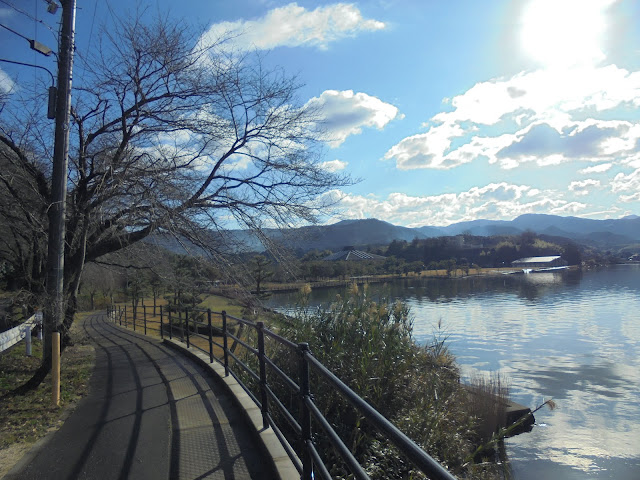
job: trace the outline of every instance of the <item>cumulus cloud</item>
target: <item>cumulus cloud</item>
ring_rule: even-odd
[[[270,49],[282,46],[295,47],[306,46],[324,49],[331,43],[347,37],[351,37],[361,32],[381,30],[385,28],[385,24],[380,21],[364,18],[358,8],[353,4],[339,3],[323,6],[310,11],[294,2],[270,11],[263,17],[253,20],[242,20],[231,22],[223,22],[212,25],[202,38],[205,43],[211,43],[229,34],[233,37],[229,45],[242,50],[256,49],[261,50]]]
[[[343,170],[347,167],[348,163],[348,162],[343,161],[336,159],[335,160],[329,161],[324,162],[320,164],[321,167],[330,172],[334,172],[338,171]]]
[[[424,168],[448,169],[482,158],[506,168],[514,168],[525,162],[534,162],[542,166],[577,160],[594,161],[604,163],[621,161],[637,152],[640,135],[640,123],[623,119],[615,120],[619,109],[634,109],[640,107],[640,73],[610,65],[601,67],[586,66],[521,73],[509,78],[500,78],[478,83],[465,92],[447,101],[448,110],[438,113],[423,125],[426,132],[407,137],[389,149],[384,158],[394,160],[399,169]]]
[[[589,179],[579,181],[573,181],[569,184],[568,189],[573,192],[577,195],[584,196],[590,193],[592,188],[598,188],[601,186],[601,182],[599,180]]]
[[[318,97],[313,98],[307,102],[307,106],[319,109],[323,119],[322,128],[330,146],[335,148],[341,145],[349,135],[361,134],[363,127],[382,129],[391,121],[396,118],[402,118],[397,107],[365,93],[355,93],[351,90],[344,91],[326,90]]]
[[[455,137],[464,135],[464,131],[459,125],[446,123],[434,127],[425,133],[407,137],[390,149],[385,155],[386,159],[395,159],[398,168],[403,169],[424,168],[426,167],[444,169],[450,168],[472,160],[469,156],[461,155],[449,158],[443,153],[450,148],[452,141]]]
[[[501,182],[472,188],[467,191],[458,193],[447,193],[430,196],[414,196],[399,192],[392,193],[383,199],[373,195],[363,196],[345,193],[337,190],[329,193],[332,199],[338,200],[343,213],[348,218],[377,218],[396,224],[414,227],[426,225],[447,225],[455,222],[473,220],[478,218],[493,219],[513,218],[521,214],[530,213],[566,212],[572,214],[579,213],[588,207],[584,204],[564,199],[562,193],[553,191],[541,191],[525,185],[518,185]]]
[[[635,171],[627,175],[623,173],[618,173],[611,182],[611,188],[614,193],[622,193],[620,199],[626,202],[634,200],[640,200],[640,196],[636,193],[640,191],[640,169],[636,169]],[[627,194],[627,192],[632,192],[631,194]]]

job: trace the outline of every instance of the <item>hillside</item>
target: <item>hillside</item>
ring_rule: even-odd
[[[640,241],[640,217],[632,216],[619,219],[595,220],[576,217],[567,217],[539,214],[524,214],[511,221],[502,221],[480,220],[456,223],[439,229],[447,235],[456,235],[466,233],[479,236],[504,235],[517,235],[529,230],[539,234],[568,238],[577,242],[600,248],[610,248],[619,247]],[[416,230],[423,231],[434,227],[421,227]]]
[[[455,223],[445,227],[427,226],[416,228],[401,227],[376,219],[344,220],[334,224],[303,227],[282,231],[273,229],[265,231],[266,235],[295,251],[304,252],[315,249],[337,251],[346,246],[360,247],[380,245],[387,245],[395,240],[411,242],[415,238],[419,239],[466,234],[478,236],[519,235],[528,230],[532,231],[540,235],[569,239],[581,244],[603,250],[620,249],[626,246],[640,243],[640,216],[630,216],[619,219],[599,220],[536,214],[524,214],[510,221],[478,220]],[[264,247],[252,232],[245,230],[232,230],[212,235],[212,241],[226,245],[227,251],[263,251]],[[183,243],[165,235],[156,235],[152,242],[178,253],[184,253]]]

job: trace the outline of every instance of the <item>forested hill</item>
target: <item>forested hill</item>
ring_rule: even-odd
[[[593,242],[600,243],[610,242],[613,246],[622,243],[634,243],[640,241],[640,217],[634,215],[618,219],[599,220],[538,214],[526,214],[509,221],[478,220],[466,222],[455,223],[446,227],[438,227],[439,235],[456,235],[464,233],[480,236],[503,235],[516,235],[528,230],[541,234],[560,236],[585,243]],[[434,233],[434,227],[427,226],[416,229],[430,236],[440,236]]]
[[[528,230],[540,235],[563,238],[585,245],[603,250],[620,249],[626,246],[640,243],[640,216],[630,216],[619,219],[599,220],[536,214],[526,214],[509,221],[481,220],[456,223],[446,226],[425,226],[417,228],[410,228],[398,226],[376,219],[346,220],[330,225],[310,226],[286,231],[266,230],[266,234],[300,253],[312,250],[328,250],[337,251],[347,246],[360,247],[382,245],[388,245],[395,240],[409,242],[413,240],[466,234],[481,237],[512,235],[520,235]],[[239,250],[263,251],[264,247],[248,230],[232,230],[224,232],[225,242],[230,245],[237,245]],[[181,245],[167,237],[162,237],[160,243],[166,248],[180,253],[184,253]]]
[[[294,249],[305,251],[313,249],[322,250],[326,249],[335,250],[347,246],[386,245],[395,240],[411,241],[416,238],[420,239],[465,234],[476,236],[519,235],[527,231],[542,235],[566,238],[578,243],[602,249],[620,248],[640,242],[640,217],[636,216],[607,220],[598,220],[537,214],[526,214],[509,221],[479,220],[455,223],[445,227],[427,226],[412,228],[401,227],[375,219],[355,220],[345,220],[332,225],[307,227],[290,231],[283,239]]]

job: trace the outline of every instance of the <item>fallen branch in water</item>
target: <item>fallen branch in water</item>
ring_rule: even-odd
[[[501,428],[499,431],[494,433],[488,442],[480,446],[472,453],[465,458],[465,463],[463,464],[463,468],[468,466],[478,455],[489,449],[494,447],[496,444],[508,436],[515,430],[523,425],[534,413],[538,411],[546,405],[548,405],[551,410],[555,409],[556,405],[552,398],[545,401],[536,408],[520,418],[509,426]]]

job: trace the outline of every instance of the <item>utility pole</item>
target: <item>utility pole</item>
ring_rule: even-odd
[[[45,322],[44,362],[52,361],[52,380],[53,384],[52,401],[55,405],[59,404],[60,372],[59,368],[60,334],[59,329],[64,317],[64,255],[68,157],[72,75],[74,43],[76,0],[62,0],[62,27],[58,55],[58,88],[56,101],[55,132],[51,196],[51,204],[49,208],[49,227],[47,269],[47,282],[48,306],[46,312]]]

